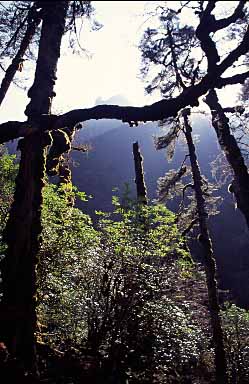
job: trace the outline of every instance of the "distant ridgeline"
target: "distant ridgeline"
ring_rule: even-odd
[[[72,168],[73,182],[81,190],[94,197],[86,203],[80,202],[79,207],[94,217],[94,210],[110,211],[112,208],[111,199],[114,194],[113,188],[117,187],[121,196],[124,189],[124,184],[128,182],[131,192],[131,197],[135,197],[134,168],[132,150],[133,141],[138,141],[144,160],[144,171],[149,200],[156,198],[157,179],[162,176],[170,169],[177,169],[184,159],[186,152],[185,143],[178,143],[173,160],[169,163],[165,154],[165,150],[156,151],[153,142],[153,136],[163,134],[157,124],[150,123],[131,128],[114,120],[104,120],[96,122],[89,122],[78,134],[77,141],[89,144],[90,148],[89,153],[72,152],[72,159],[75,164]],[[233,297],[237,298],[240,305],[249,307],[249,296],[247,288],[249,273],[249,262],[248,258],[249,238],[246,225],[240,212],[236,209],[231,195],[227,193],[227,185],[221,188],[217,193],[223,197],[223,202],[219,208],[222,213],[210,219],[210,228],[219,271],[218,280],[222,289],[230,289]],[[220,152],[215,134],[207,122],[200,118],[193,124],[200,165],[202,172],[208,179],[212,180],[210,163],[215,159]],[[195,255],[200,255],[200,247],[194,243],[193,250]],[[174,211],[175,206],[174,202],[170,200],[168,207]]]
[[[90,149],[88,153],[72,151],[71,156],[71,164],[73,183],[81,190],[94,197],[87,202],[79,202],[78,206],[94,218],[95,210],[112,211],[112,196],[118,192],[113,192],[113,188],[118,187],[120,197],[126,183],[128,183],[131,197],[135,198],[134,169],[132,147],[133,141],[138,141],[144,160],[144,168],[146,185],[149,199],[152,200],[156,198],[157,179],[171,169],[177,169],[184,159],[186,152],[185,143],[178,143],[173,160],[169,163],[166,157],[165,150],[156,151],[153,142],[153,136],[163,135],[157,124],[149,123],[132,128],[115,120],[102,120],[100,121],[90,121],[76,134],[76,142],[89,144]],[[219,209],[222,213],[210,218],[210,230],[218,266],[220,288],[230,290],[233,298],[235,297],[239,305],[249,308],[249,293],[247,288],[249,276],[249,261],[248,257],[249,241],[248,230],[241,213],[235,207],[232,195],[227,193],[227,184],[216,193],[224,198]],[[200,166],[203,174],[211,181],[212,177],[210,164],[220,152],[215,134],[207,121],[201,118],[196,119],[193,125]],[[193,242],[192,252],[199,258],[201,251],[197,242]],[[11,153],[15,152],[17,141],[8,143],[8,148]],[[118,100],[107,100],[115,104],[129,104],[126,100]],[[169,201],[168,207],[174,211],[175,205],[174,201]]]

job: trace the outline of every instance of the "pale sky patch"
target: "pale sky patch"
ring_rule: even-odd
[[[160,98],[158,94],[150,96],[145,95],[144,84],[139,77],[139,71],[141,63],[140,53],[137,47],[141,38],[144,29],[150,25],[151,20],[149,16],[145,14],[144,7],[148,12],[155,2],[137,1],[97,1],[92,3],[96,10],[96,19],[104,26],[98,31],[90,31],[87,27],[87,23],[81,34],[80,44],[91,54],[91,58],[83,54],[81,56],[73,55],[70,50],[64,49],[67,42],[66,37],[63,45],[62,54],[58,66],[56,89],[56,96],[53,102],[53,111],[62,113],[72,109],[91,107],[95,104],[97,97],[106,100],[116,95],[121,95],[129,100],[130,105],[139,106],[152,103]],[[24,110],[29,100],[26,92],[19,89],[12,84],[1,108],[0,121],[15,120],[25,120]],[[231,87],[221,94],[224,105],[233,104],[236,100],[236,87]],[[32,84],[34,72],[30,71],[30,84]]]
[[[129,100],[132,105],[142,105],[153,102],[153,97],[145,96],[144,85],[138,77],[140,65],[140,54],[137,46],[141,37],[143,29],[139,28],[142,23],[142,18],[145,2],[141,1],[120,1],[116,2],[104,1],[92,3],[96,9],[96,19],[103,24],[102,29],[96,32],[92,32],[85,30],[81,35],[81,44],[92,54],[91,58],[66,55],[60,60],[56,90],[58,95],[55,101],[55,108],[62,106],[67,109],[93,106],[98,96],[104,99],[107,99],[117,94],[121,94]],[[65,91],[71,96],[64,95]]]

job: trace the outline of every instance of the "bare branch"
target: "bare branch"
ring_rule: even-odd
[[[185,228],[181,234],[183,237],[187,235],[191,230],[194,226],[195,225],[200,221],[198,220],[200,219],[197,218],[193,219],[187,227],[186,230]]]
[[[242,84],[246,81],[245,80],[249,77],[249,71],[242,73],[234,75],[234,76],[223,78],[218,79],[217,81],[216,88],[221,88],[227,85]]]
[[[226,113],[239,113],[240,115],[244,113],[245,111],[245,107],[244,107],[240,105],[239,106],[231,107],[227,107],[223,108],[223,111]]]
[[[222,73],[236,62],[241,56],[246,54],[249,50],[249,26],[243,38],[243,39],[236,49],[235,49],[225,58],[221,64],[217,67],[220,72]]]
[[[23,57],[35,33],[36,29],[39,24],[41,20],[40,15],[39,17],[39,12],[36,12],[36,4],[30,9],[30,14],[27,18],[29,20],[32,16],[32,19],[30,20],[23,38],[18,51],[12,62],[6,71],[6,73],[2,81],[0,89],[0,106],[2,102],[16,73],[18,69],[21,70],[20,66],[23,60]]]
[[[239,18],[243,18],[244,16],[244,14],[243,9],[246,2],[247,1],[240,1],[238,5],[234,11],[234,13],[230,16],[229,17],[218,20],[216,20],[214,27],[211,32],[215,32],[221,29],[223,29],[227,27],[231,24],[236,22]]]
[[[208,62],[208,71],[216,70],[215,68],[220,59],[215,43],[210,36],[210,33],[214,33],[221,29],[225,28],[239,19],[244,17],[243,6],[244,8],[245,1],[240,1],[238,5],[233,14],[229,17],[220,20],[216,20],[214,15],[211,14],[215,7],[215,1],[209,1],[204,11],[201,16],[200,22],[196,30],[196,36],[200,41],[202,50],[205,52]],[[249,40],[247,35],[246,39]],[[233,62],[237,60],[236,58]],[[226,61],[224,59],[223,63]]]

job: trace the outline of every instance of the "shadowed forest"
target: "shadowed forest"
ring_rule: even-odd
[[[248,246],[249,206],[248,140],[249,48],[248,1],[190,1],[150,2],[150,11],[144,14],[144,22],[138,49],[141,55],[140,75],[146,94],[157,95],[158,101],[142,107],[128,104],[114,94],[111,101],[102,102],[102,95],[96,95],[96,106],[57,113],[53,107],[58,67],[62,49],[67,41],[67,52],[74,54],[81,49],[80,32],[88,22],[93,33],[100,36],[103,25],[94,15],[99,2],[83,1],[0,1],[0,66],[2,77],[0,88],[0,102],[2,111],[11,86],[20,87],[29,100],[25,110],[26,121],[15,121],[15,105],[13,101],[13,117],[0,125],[0,383],[121,384],[195,384],[204,383],[228,384],[249,383],[249,294],[247,284],[249,275]],[[231,96],[232,105],[223,104]]]

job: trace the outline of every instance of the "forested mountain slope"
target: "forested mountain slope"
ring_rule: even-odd
[[[149,123],[135,127],[120,125],[117,121],[104,120],[99,122],[89,122],[78,134],[76,142],[89,144],[89,153],[83,153],[76,151],[72,151],[72,160],[71,164],[74,184],[81,190],[94,197],[87,202],[79,202],[79,206],[94,217],[95,210],[111,211],[112,207],[111,200],[114,193],[113,188],[117,187],[121,195],[127,182],[131,191],[131,196],[135,197],[134,168],[132,149],[132,143],[138,140],[144,159],[144,167],[146,183],[149,199],[152,200],[156,198],[157,179],[170,169],[177,169],[183,160],[186,153],[186,148],[183,141],[177,144],[175,154],[171,162],[168,161],[164,150],[156,151],[153,142],[153,137],[163,134],[157,124]],[[220,214],[210,218],[210,227],[219,270],[220,287],[224,289],[230,289],[233,296],[240,305],[249,306],[249,295],[245,287],[248,281],[249,265],[247,254],[249,243],[246,225],[240,211],[236,209],[233,198],[227,191],[227,184],[218,190],[216,194],[224,198],[219,208]],[[194,123],[194,132],[199,158],[199,162],[203,173],[210,181],[214,182],[211,172],[211,164],[220,152],[212,126],[199,116]],[[194,254],[201,253],[199,246],[194,244]],[[176,208],[174,201],[169,201],[168,206],[172,209]]]

